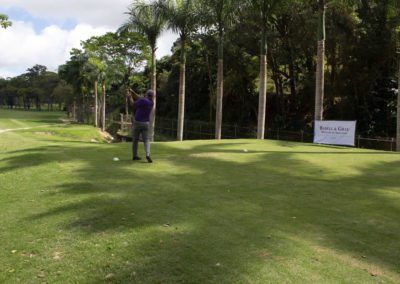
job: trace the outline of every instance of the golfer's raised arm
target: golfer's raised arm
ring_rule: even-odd
[[[130,96],[133,100],[134,101],[138,100],[140,97],[135,91],[130,88],[129,87],[128,92],[130,95]]]
[[[134,104],[134,101],[130,92],[129,93],[129,89],[126,94],[126,97],[130,100],[128,101],[132,104]]]

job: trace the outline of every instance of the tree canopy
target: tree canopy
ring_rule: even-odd
[[[135,84],[141,91],[154,85],[157,92],[157,114],[162,117],[177,118],[178,114],[182,62],[185,62],[185,115],[179,115],[185,119],[215,122],[216,115],[221,116],[221,124],[257,125],[259,119],[259,97],[265,87],[265,128],[305,130],[313,128],[315,98],[318,30],[320,3],[326,2],[325,21],[324,90],[323,107],[324,119],[347,120],[357,120],[358,134],[378,136],[394,136],[396,129],[396,113],[398,86],[396,49],[400,38],[400,6],[397,0],[372,0],[368,1],[334,0],[319,1],[311,0],[219,1],[135,1],[127,11],[130,20],[123,24],[117,33],[91,39],[82,45],[82,50],[72,50],[70,59],[60,69],[59,76],[73,87],[73,93],[76,103],[92,105],[93,90],[93,76],[97,77],[102,64],[110,70],[106,98],[109,112],[120,110],[125,102],[121,92],[123,86]],[[32,102],[33,91],[27,94],[27,87],[33,88],[28,73],[14,78],[0,80],[0,103],[5,104],[15,98],[14,103],[22,104],[22,98]],[[185,39],[185,61],[182,61],[182,37],[172,47],[172,54],[158,60],[155,65],[157,41],[165,26],[179,33]],[[100,56],[97,48],[101,39],[105,58]],[[261,56],[265,56],[266,73],[262,75]],[[186,11],[187,5],[195,5],[196,9]],[[223,108],[223,116],[216,112],[218,107]],[[166,11],[163,7],[176,7]],[[128,48],[133,42],[139,45]],[[40,98],[47,95],[33,95]]]
[[[13,24],[12,23],[8,18],[8,16],[4,14],[0,14],[0,27],[5,28],[9,27]]]

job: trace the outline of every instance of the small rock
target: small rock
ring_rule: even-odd
[[[115,277],[116,276],[112,273],[110,273],[106,275],[105,278],[106,279],[111,279]]]
[[[53,255],[53,260],[54,260],[58,261],[62,259],[61,252],[54,252]]]
[[[37,277],[40,278],[44,278],[45,276],[45,272],[42,270],[38,272]]]

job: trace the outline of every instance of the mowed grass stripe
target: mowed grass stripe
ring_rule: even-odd
[[[42,133],[34,129],[3,134],[0,138],[0,159],[0,217],[2,224],[0,249],[5,253],[0,256],[0,282],[51,283],[158,283],[339,283],[395,283],[400,281],[399,260],[400,243],[398,218],[400,211],[400,158],[398,154],[367,150],[274,141],[240,140],[172,142],[152,143],[153,164],[131,161],[130,143],[115,144],[93,143],[102,139],[97,130],[89,126],[56,124]],[[119,157],[120,161],[114,162],[112,157]],[[24,119],[19,113],[17,119]]]

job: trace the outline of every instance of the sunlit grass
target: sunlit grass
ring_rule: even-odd
[[[44,112],[32,111],[18,111],[0,108],[0,129],[21,128],[34,127],[34,126],[55,124],[60,122],[59,119],[65,115],[60,112],[50,112],[42,111]]]
[[[42,119],[38,113],[16,112],[7,116],[33,128],[0,134],[0,250],[0,283],[100,283],[104,282],[127,283],[400,283],[400,224],[398,220],[400,212],[400,155],[376,151],[273,141],[241,140],[168,142],[152,144],[153,164],[131,161],[130,143],[104,144],[97,130],[90,126],[60,124],[57,117]],[[0,129],[13,126],[2,117],[0,109]],[[30,119],[47,122],[44,129]],[[119,157],[120,161],[114,162],[112,157]]]

